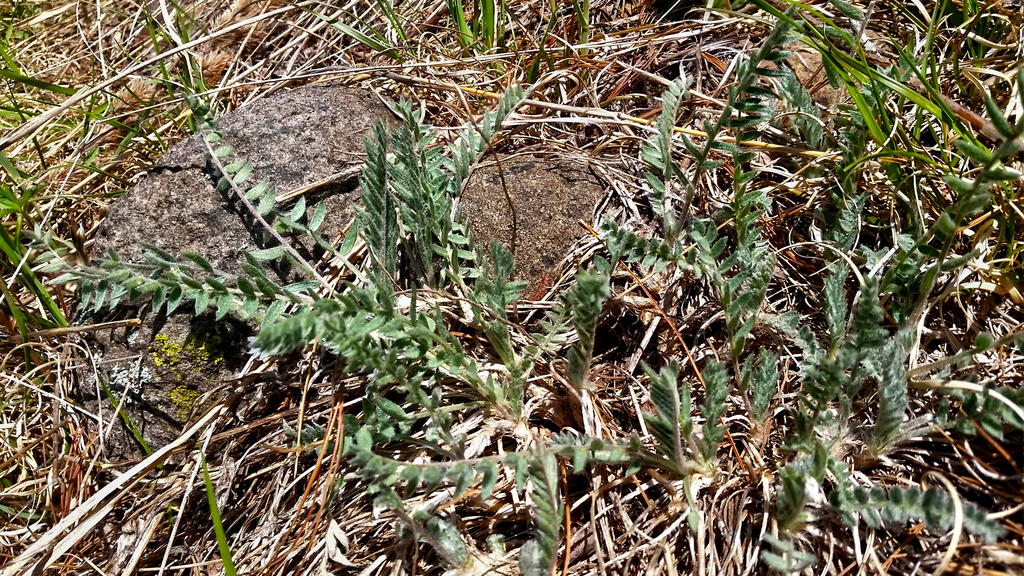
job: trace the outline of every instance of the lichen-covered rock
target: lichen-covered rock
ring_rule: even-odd
[[[510,197],[516,213],[514,256],[516,260],[515,279],[528,281],[527,296],[540,296],[550,282],[560,276],[559,264],[577,239],[587,233],[577,221],[592,222],[595,208],[605,192],[600,182],[583,161],[519,156],[502,162],[505,184],[509,190],[507,198],[497,167],[493,164],[475,170],[462,198],[462,214],[468,222],[476,243],[486,247],[494,237],[510,248],[513,243],[513,220],[509,203]]]
[[[116,459],[140,455],[143,441],[153,450],[175,439],[192,412],[204,407],[198,403],[237,375],[247,359],[247,339],[254,333],[250,324],[229,320],[214,322],[210,314],[196,318],[186,309],[169,316],[143,307],[109,313],[103,320],[141,317],[142,326],[101,331],[89,338],[99,380],[87,369],[79,395],[103,420],[108,458]],[[205,144],[197,135],[173,147],[134,189],[112,204],[93,245],[93,257],[100,258],[112,247],[125,261],[141,261],[140,242],[150,242],[173,254],[188,251],[200,253],[220,272],[237,275],[245,252],[259,248],[262,231],[240,202],[216,190],[205,156]],[[364,142],[372,125],[382,119],[393,121],[387,108],[373,93],[338,86],[312,85],[264,98],[223,117],[218,124],[224,143],[235,147],[234,159],[248,159],[255,167],[248,183],[255,184],[265,178],[281,193],[327,180],[363,162]],[[305,194],[310,212],[320,199],[326,202],[329,213],[320,231],[329,236],[349,223],[352,216],[351,202],[358,196],[354,177],[317,188]],[[283,282],[297,279],[295,270],[280,269],[275,272]],[[313,245],[296,247],[312,260],[317,256]],[[123,399],[124,413],[119,417],[113,409]]]

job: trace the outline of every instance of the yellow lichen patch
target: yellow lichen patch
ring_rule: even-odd
[[[220,351],[219,347],[222,341],[219,336],[215,335],[206,340],[200,340],[193,336],[189,336],[186,342],[186,351],[191,352],[197,362],[214,364],[219,363],[223,360],[223,356]]]
[[[199,391],[182,384],[174,388],[171,392],[170,399],[176,409],[176,415],[179,420],[187,418],[194,404],[201,395]]]
[[[178,365],[185,358],[192,358],[198,364],[215,364],[222,361],[223,357],[218,348],[222,340],[218,335],[206,340],[200,339],[191,334],[183,341],[173,339],[164,334],[157,334],[154,338],[153,362],[157,366],[165,366],[169,367]]]
[[[182,342],[170,338],[164,334],[157,334],[154,339],[154,345],[156,349],[153,353],[153,358],[155,366],[172,366],[177,364],[181,361],[182,346]]]

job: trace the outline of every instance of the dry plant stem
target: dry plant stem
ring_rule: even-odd
[[[224,166],[214,152],[209,142],[204,138],[202,139],[210,155],[211,160],[225,179],[229,182],[231,188],[258,222],[277,240],[284,250],[311,274],[320,284],[332,291],[332,285],[316,272],[315,268],[304,259],[258,212],[235,182],[233,178],[225,172]]]
[[[51,428],[32,441],[21,448],[6,460],[0,463],[0,470],[4,470],[11,464],[17,460],[56,433],[62,430],[66,426],[69,421],[65,420],[58,425]]]
[[[30,135],[61,114],[75,105],[142,70],[171,56],[194,48],[226,34],[269,18],[295,10],[298,6],[294,5],[285,7],[250,18],[188,43],[179,45],[163,52],[143,62],[127,68],[122,72],[95,86],[83,89],[71,96],[60,105],[45,112],[26,122],[0,139],[0,151],[6,150],[12,144]]]
[[[532,99],[524,99],[520,104],[585,117],[602,118],[641,126],[653,132],[656,121],[608,111],[598,108],[587,108],[540,101]],[[387,72],[382,75],[391,80],[409,85],[416,85],[456,92],[464,92],[497,100],[502,96],[492,92],[430,80],[401,75],[393,72]],[[829,158],[838,156],[838,152],[823,152],[756,141],[741,141],[738,145],[807,156],[815,158]],[[707,138],[706,132],[679,127],[674,127],[675,132],[697,137]],[[718,136],[719,141],[735,142],[734,138],[726,136]]]
[[[940,369],[944,367],[980,353],[982,352],[972,348],[934,362],[915,367],[909,370],[907,374],[910,377],[920,376]],[[989,349],[998,349],[1024,335],[1024,328],[1019,328],[1005,336],[998,339],[993,342]]]
[[[343,182],[360,176],[366,164],[360,164],[338,172],[316,182],[277,194],[275,198],[275,203],[287,203],[311,191],[335,182]]]
[[[571,506],[566,505],[564,520],[565,535],[564,539],[565,543],[564,562],[563,560],[562,576],[567,576],[569,568],[571,553],[572,532],[571,529]],[[563,494],[569,495],[567,480],[563,464],[560,468],[562,483]]]
[[[306,356],[309,361],[307,363],[307,371],[305,381],[303,384],[299,408],[299,412],[297,424],[297,440],[301,441],[303,427],[305,418],[305,414],[308,390],[312,373],[312,358],[316,352],[318,342],[315,341],[311,347],[311,349]],[[299,472],[299,457],[296,456],[294,463],[293,475],[298,476]]]
[[[296,507],[297,512],[301,512],[313,489],[319,479],[326,450],[321,449],[315,465],[308,480],[307,485]],[[303,538],[296,538],[288,549],[282,556],[278,556],[283,539],[278,541],[270,557],[272,561],[279,557],[282,562],[294,552],[301,544]],[[338,410],[336,406],[332,411],[332,415],[325,432],[325,439],[329,437],[338,422]],[[303,526],[308,522],[311,511],[304,515],[297,513],[286,529],[286,533],[290,533],[294,528],[298,520],[303,519]],[[323,510],[318,508],[314,522],[319,523],[320,515]],[[307,553],[313,539],[307,539]]]
[[[344,443],[345,426],[344,421],[344,395],[342,390],[332,411],[332,420],[337,424],[332,429],[337,431],[329,468],[325,478],[324,485],[329,488],[323,491],[323,498],[315,520],[315,525],[319,525],[323,511],[327,510],[331,494],[331,488],[334,484],[342,458],[342,451]],[[325,434],[325,443],[321,453],[326,452],[326,448],[330,434]],[[313,544],[313,540],[311,538],[307,550],[307,555]],[[340,376],[340,367],[336,372]]]
[[[27,334],[29,339],[40,338],[57,338],[66,336],[71,334],[93,332],[111,328],[128,327],[136,327],[141,325],[141,320],[137,318],[133,319],[78,326],[70,326],[33,331]],[[18,344],[22,343],[22,337],[16,334],[7,339],[7,342]]]
[[[184,445],[197,431],[204,429],[218,418],[233,401],[235,394],[211,409],[208,413],[174,441],[157,451],[98,491],[44,534],[1,572],[0,576],[18,576],[28,573],[23,569],[38,555],[43,554],[32,569],[40,572],[53,561],[65,554],[103,520],[121,498],[150,471],[160,465],[171,452]],[[66,536],[61,536],[70,529]]]

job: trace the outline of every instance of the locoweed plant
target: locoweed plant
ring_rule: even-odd
[[[686,77],[667,88],[653,136],[642,145],[648,201],[658,229],[651,235],[607,221],[602,228],[610,259],[596,257],[534,333],[514,323],[508,312],[525,285],[512,280],[513,254],[495,241],[484,254],[460,219],[458,200],[474,164],[492,149],[502,123],[525,97],[519,88],[510,89],[479,126],[461,130],[457,145],[440,146],[409,101],[397,104],[402,124],[391,132],[382,123],[373,129],[361,178],[364,205],[357,213],[357,229],[336,248],[319,234],[326,207],[278,206],[269,183],[248,184],[252,166],[225,144],[206,105],[190,101],[221,190],[240,199],[263,228],[264,248],[247,254],[237,278],[216,270],[199,254],[174,255],[148,245],[144,262],[128,263],[111,250],[105,262],[66,270],[54,283],[78,282],[84,308],[97,309],[146,297],[169,314],[186,304],[195,315],[213,309],[217,318],[230,314],[262,323],[251,349],[260,358],[281,355],[317,342],[339,358],[343,370],[364,376],[365,392],[359,412],[345,415],[343,455],[382,509],[394,513],[401,535],[429,544],[449,566],[468,569],[479,557],[443,503],[463,496],[474,486],[481,501],[493,497],[501,473],[512,472],[518,492],[530,492],[536,535],[520,548],[519,561],[524,575],[551,574],[557,560],[564,518],[559,458],[580,475],[598,467],[624,467],[627,475],[646,468],[666,486],[681,481],[691,529],[704,522],[695,493],[702,480],[717,475],[724,444],[736,429],[729,399],[737,396],[758,451],[764,447],[768,429],[783,420],[786,430],[777,460],[758,473],[776,477],[773,532],[763,532],[762,558],[772,569],[795,573],[816,561],[800,544],[801,531],[830,512],[850,524],[895,525],[915,518],[941,530],[951,525],[954,508],[961,510],[965,529],[992,541],[1003,529],[978,506],[957,504],[936,488],[865,486],[850,468],[852,444],[867,444],[866,459],[877,459],[934,423],[932,418],[907,420],[910,385],[953,391],[961,413],[951,418],[952,403],[940,404],[938,425],[996,435],[1022,427],[1020,391],[949,386],[946,371],[931,380],[914,380],[1013,341],[980,336],[973,349],[934,365],[913,366],[922,330],[942,278],[966,266],[975,252],[960,245],[957,232],[991,204],[992,189],[1020,177],[1003,164],[1024,149],[1024,121],[1011,126],[989,99],[989,113],[1005,141],[992,151],[965,137],[956,143],[964,157],[978,166],[970,178],[950,170],[942,178],[958,199],[881,251],[858,244],[858,225],[867,198],[853,183],[876,127],[867,99],[840,134],[843,150],[825,219],[830,225],[821,244],[826,277],[820,298],[825,338],[817,338],[808,318],[764,311],[777,261],[764,224],[773,202],[745,143],[773,121],[777,97],[764,80],[779,79],[783,97],[805,116],[812,113],[807,94],[788,74],[769,64],[787,59],[786,43],[811,33],[786,11],[760,48],[739,64],[719,117],[705,123],[703,145],[675,132],[676,115],[689,95]],[[583,411],[591,410],[597,333],[619,261],[677,280],[705,281],[713,290],[723,320],[725,345],[715,359],[689,360],[704,389],[697,403],[677,361],[644,363],[653,411],[643,417],[653,439],[608,436],[588,424],[586,434],[556,433],[549,443],[529,442],[527,385],[536,366],[564,358],[569,392]],[[334,288],[289,245],[294,237],[305,237],[344,262],[360,240],[366,245],[366,262],[353,281]],[[520,441],[516,450],[493,455],[474,450],[454,417],[475,410],[497,420]],[[732,188],[720,214],[692,215],[701,177],[725,166],[731,157]],[[798,348],[799,390],[785,398],[778,394],[781,356],[756,333],[759,329]],[[469,351],[451,327],[454,322],[483,336],[487,359]],[[268,264],[283,261],[305,273],[309,279],[284,284],[268,270]],[[286,424],[284,432],[302,446],[322,441],[328,430],[313,426],[297,431]],[[814,121],[794,124],[815,146],[824,138]],[[679,142],[694,161],[689,172],[675,158]],[[865,406],[874,423],[866,428],[852,419]],[[62,270],[62,260],[54,257],[48,272]],[[443,309],[446,297],[460,305]]]

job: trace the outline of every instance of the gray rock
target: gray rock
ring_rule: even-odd
[[[206,146],[200,138],[194,136],[168,150],[142,182],[113,204],[95,238],[92,254],[101,257],[111,246],[127,261],[141,260],[140,242],[151,242],[173,253],[192,251],[205,255],[217,271],[238,274],[244,251],[256,249],[264,232],[241,203],[217,191],[212,184],[212,170],[205,159]],[[370,92],[329,85],[314,85],[262,99],[223,117],[217,126],[224,134],[223,142],[236,149],[231,159],[246,159],[253,164],[250,186],[267,178],[279,193],[320,182],[361,163],[364,157],[364,140],[374,122],[391,116],[387,108]],[[327,201],[329,216],[323,227],[325,234],[348,223],[352,216],[350,204],[354,197],[355,178],[319,187],[305,198],[310,209],[319,200]]]
[[[506,185],[516,213],[515,242],[515,279],[529,281],[525,297],[540,298],[550,283],[561,276],[558,266],[573,244],[587,232],[577,223],[581,219],[590,224],[596,205],[606,193],[599,181],[583,161],[520,156],[501,162]],[[478,245],[487,246],[493,237],[511,248],[514,228],[509,205],[497,167],[493,165],[475,170],[462,198],[462,212]]]
[[[131,427],[120,423],[112,404],[88,370],[81,395],[90,408],[103,415],[108,458],[140,456],[140,444],[131,430],[133,426],[152,450],[174,440],[191,414],[203,407],[199,400],[214,394],[223,382],[235,377],[247,359],[247,339],[254,331],[247,323],[229,320],[214,322],[209,314],[195,319],[187,309],[167,317],[143,307],[114,312],[103,320],[142,317],[142,327],[97,332],[90,343],[101,379],[118,402],[122,398]],[[136,187],[112,204],[94,242],[93,255],[101,258],[112,246],[125,261],[142,261],[141,242],[152,242],[174,255],[186,250],[203,254],[217,271],[237,275],[245,252],[262,247],[263,230],[240,202],[216,190],[205,156],[205,143],[196,135],[170,149]],[[361,163],[370,127],[380,119],[394,120],[386,106],[370,92],[329,85],[315,85],[275,94],[222,117],[219,124],[225,143],[236,148],[231,160],[246,159],[255,165],[249,186],[267,178],[280,193],[320,182]],[[308,191],[306,198],[310,213],[321,199],[327,204],[328,216],[320,231],[332,237],[352,219],[351,203],[358,197],[355,177]],[[281,281],[293,281],[298,276],[294,270],[275,270]],[[312,245],[296,247],[310,259],[318,257]]]

